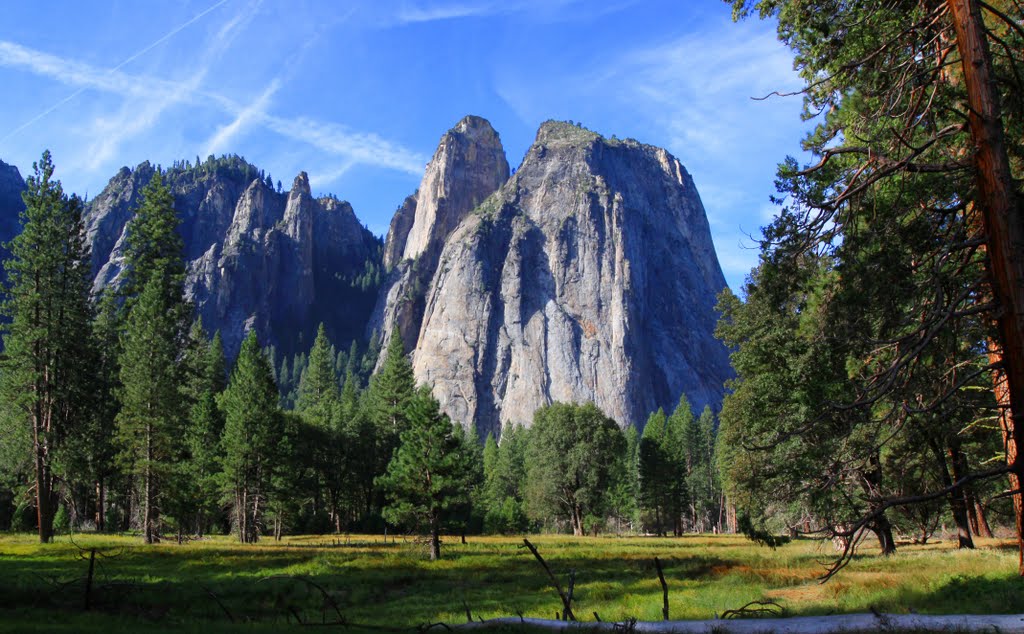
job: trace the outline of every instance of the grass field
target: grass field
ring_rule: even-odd
[[[562,605],[537,562],[516,538],[470,537],[467,546],[450,537],[442,548],[443,561],[427,562],[423,547],[412,542],[383,543],[381,536],[297,537],[245,547],[224,536],[180,545],[169,543],[146,547],[135,537],[81,535],[42,547],[29,535],[0,535],[0,631],[194,631],[211,632],[306,630],[296,622],[317,623],[338,619],[332,601],[350,623],[414,628],[427,622],[464,622],[466,605],[477,618],[517,615],[553,618]],[[661,591],[652,559],[661,558],[670,592],[670,616],[674,619],[706,619],[754,600],[772,600],[784,607],[787,616],[869,611],[943,613],[1024,613],[1024,583],[1015,575],[1017,552],[1010,541],[982,540],[977,551],[956,552],[948,542],[919,546],[903,545],[895,557],[884,559],[868,547],[834,579],[823,585],[817,579],[831,553],[830,545],[802,539],[772,551],[735,536],[690,536],[679,539],[539,536],[530,538],[565,585],[570,570],[577,571],[574,610],[581,620],[593,620],[595,611],[606,621],[634,617],[640,620],[661,620]],[[89,549],[97,551],[90,612],[83,611]],[[330,602],[309,582],[315,583],[330,595]]]

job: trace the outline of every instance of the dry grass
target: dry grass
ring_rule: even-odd
[[[42,547],[28,535],[0,535],[0,630],[36,631],[181,631],[202,628],[203,632],[297,628],[297,617],[308,623],[336,619],[333,603],[351,623],[413,627],[426,622],[464,622],[466,605],[480,618],[520,614],[552,618],[561,605],[535,560],[517,538],[472,537],[466,546],[448,538],[441,562],[429,563],[422,547],[412,542],[383,543],[381,536],[295,537],[243,547],[224,536],[180,545],[169,543],[146,547],[135,537],[82,535]],[[826,585],[817,581],[832,553],[829,545],[801,539],[772,552],[734,536],[688,536],[680,539],[538,536],[529,538],[563,579],[574,569],[577,577],[574,611],[589,620],[596,610],[604,620],[661,619],[661,590],[652,561],[656,555],[662,560],[669,588],[671,618],[707,619],[755,600],[775,600],[791,615],[884,611],[934,613],[1024,613],[1024,583],[1016,576],[1017,554],[1010,541],[981,540],[977,551],[958,552],[948,543],[902,547],[894,557],[882,558],[866,547],[844,571]],[[83,613],[85,561],[80,553],[93,547],[99,551],[92,612]],[[303,577],[327,590],[329,600],[309,584],[293,577]]]

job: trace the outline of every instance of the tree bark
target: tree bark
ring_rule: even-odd
[[[964,501],[963,491],[951,491],[947,497],[952,517],[957,527],[958,535],[958,548],[974,548]],[[956,466],[953,466],[954,472],[951,477],[950,468],[957,451],[953,449],[943,451],[934,437],[926,433],[927,445],[931,448],[940,482],[943,488],[950,488],[954,482],[959,480],[956,471]],[[947,463],[947,457],[951,460]]]
[[[994,536],[987,520],[984,507],[980,500],[975,499],[976,511],[976,516],[978,520],[979,528],[980,529],[978,535],[982,537],[991,538]]]
[[[96,480],[96,503],[95,522],[97,532],[103,532],[105,528],[105,489],[102,476]]]
[[[146,443],[146,465],[144,475],[144,510],[143,521],[144,543],[151,544],[154,542],[154,526],[155,522],[154,511],[154,498],[152,469],[153,453],[152,445],[153,443],[151,423],[147,422],[146,432],[147,436]]]
[[[440,521],[438,516],[435,513],[431,518],[430,552],[430,561],[437,561],[440,557],[440,548],[439,527]]]
[[[582,520],[582,512],[578,504],[572,504],[571,520],[573,528],[573,534],[578,537],[584,535]]]
[[[980,4],[977,0],[947,0],[953,18],[969,106],[969,127],[974,147],[975,180],[977,187],[977,204],[981,212],[986,236],[987,268],[993,297],[999,306],[996,319],[999,346],[990,353],[1001,365],[995,376],[996,399],[1001,409],[1000,422],[1011,472],[1009,476],[1011,489],[1018,492],[1013,497],[1019,554],[1017,571],[1024,577],[1024,506],[1020,489],[1024,474],[1024,463],[1018,459],[1019,446],[1024,442],[1024,428],[1015,424],[1015,420],[1024,420],[1024,258],[1018,256],[1024,251],[1024,216],[1019,208],[1005,143],[999,95],[995,85],[991,55],[985,33]]]
[[[962,489],[950,493],[950,503],[958,530],[958,548],[966,548],[971,549],[975,548],[971,534],[966,492]],[[966,474],[966,458],[957,446],[948,449],[953,482],[959,482]]]
[[[883,513],[873,522],[870,528],[876,535],[879,542],[880,549],[883,556],[889,556],[896,553],[896,545],[892,530],[892,526],[885,514]]]

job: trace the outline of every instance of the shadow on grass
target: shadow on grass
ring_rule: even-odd
[[[445,560],[431,564],[414,548],[382,548],[362,551],[262,548],[127,548],[118,556],[99,561],[90,598],[93,610],[119,618],[132,618],[159,625],[242,622],[285,625],[299,622],[317,623],[334,620],[338,610],[352,623],[413,627],[445,615],[463,615],[467,607],[477,616],[540,615],[553,618],[562,606],[543,571],[529,551],[487,543],[447,548]],[[29,609],[80,616],[84,602],[86,561],[68,549],[61,558],[0,556],[0,611]],[[600,609],[607,594],[648,596],[658,584],[652,556],[593,557],[552,548],[546,560],[565,588],[570,570],[576,571],[576,605],[583,616]],[[733,562],[699,553],[688,556],[677,553],[661,553],[669,586],[680,587],[686,580],[703,579]]]
[[[920,612],[940,614],[961,613],[965,612],[981,614],[988,613],[1018,614],[1024,612],[1024,579],[1017,576],[995,577],[977,577],[958,575],[929,590],[902,591],[892,600]]]

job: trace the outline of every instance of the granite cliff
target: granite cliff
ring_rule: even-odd
[[[338,347],[376,331],[385,340],[397,332],[411,352],[417,381],[429,384],[452,420],[475,425],[481,436],[513,423],[529,424],[536,408],[555,401],[593,401],[622,425],[639,425],[659,406],[670,410],[684,393],[695,407],[718,406],[731,373],[726,349],[714,338],[716,294],[725,286],[700,198],[686,169],[665,150],[630,140],[608,139],[571,123],[545,122],[517,171],[511,175],[499,136],[486,120],[469,115],[444,134],[417,190],[397,209],[384,245],[359,222],[349,204],[331,197],[313,197],[306,173],[299,173],[288,192],[239,157],[211,158],[199,165],[180,163],[163,172],[180,215],[188,274],[185,292],[210,331],[221,330],[229,356],[235,354],[246,331],[256,327],[263,341],[286,354],[308,351],[317,323],[322,321]],[[134,169],[122,168],[86,207],[86,228],[92,251],[95,291],[119,284],[125,227],[156,168],[146,161]],[[0,232],[15,232],[24,183],[15,168],[0,162]],[[388,271],[378,291],[380,271]]]
[[[8,254],[4,246],[17,234],[20,229],[19,217],[24,205],[21,195],[25,189],[26,185],[17,167],[0,161],[0,255],[5,260]]]
[[[358,279],[379,263],[380,242],[359,222],[349,204],[331,197],[313,198],[306,173],[297,175],[289,192],[276,191],[258,169],[236,157],[225,157],[194,166],[177,166],[165,171],[164,177],[175,198],[175,206],[181,218],[187,268],[186,294],[209,331],[220,330],[229,356],[235,355],[246,332],[255,326],[263,342],[288,353],[308,349],[317,324],[323,320],[332,339],[340,345],[361,335],[373,304],[376,288],[359,287]],[[123,260],[124,229],[139,201],[139,193],[156,169],[147,162],[132,170],[123,167],[102,192],[87,205],[86,228],[92,251],[95,290],[118,284]]]
[[[461,424],[475,424],[481,436],[511,423],[529,424],[535,409],[553,401],[593,401],[622,425],[641,425],[652,410],[673,407],[683,393],[696,408],[718,405],[731,372],[726,349],[714,337],[716,295],[726,284],[715,254],[705,213],[692,179],[680,163],[665,150],[631,141],[610,140],[570,123],[545,122],[517,172],[471,213],[464,214],[446,237],[424,297],[423,314],[412,355],[416,379],[431,386],[444,411]],[[393,227],[420,226],[420,218],[396,217]],[[389,236],[388,245],[402,241],[402,235]]]
[[[367,330],[368,337],[374,330],[387,342],[395,331],[402,337],[407,351],[415,347],[422,323],[426,292],[435,273],[441,252],[449,235],[468,214],[509,179],[509,166],[499,137],[488,121],[476,116],[466,116],[442,137],[417,191],[405,199],[394,215],[385,243],[383,263],[389,274],[381,289],[376,308]]]

